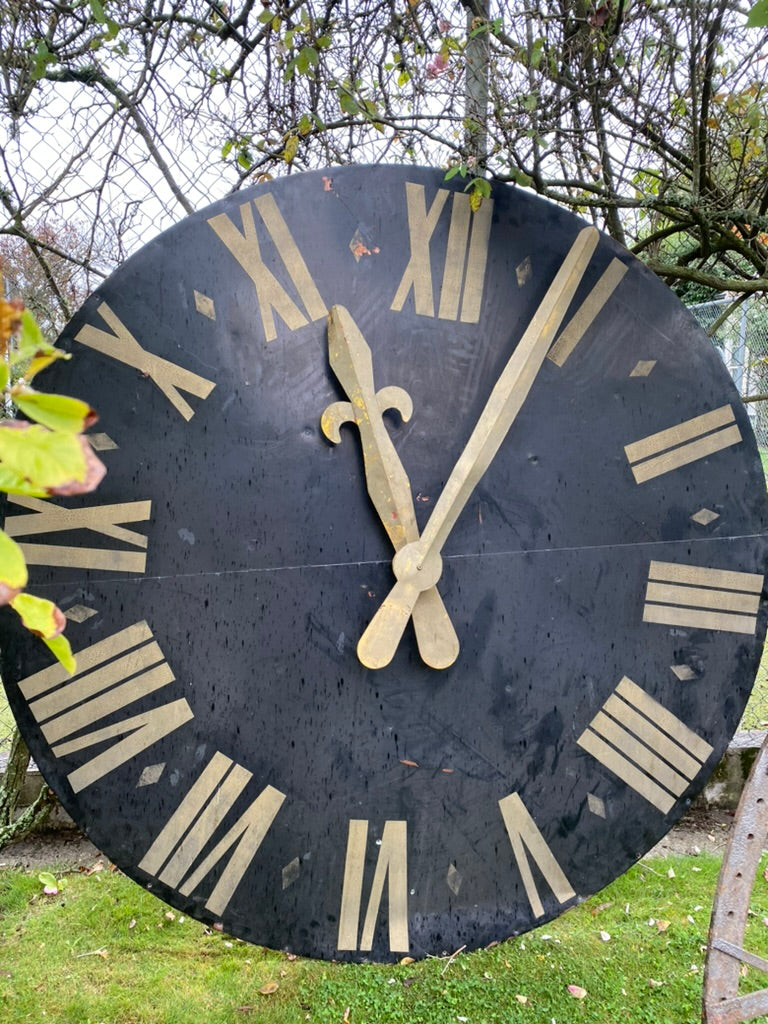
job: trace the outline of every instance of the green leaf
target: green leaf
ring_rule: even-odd
[[[14,400],[19,409],[29,418],[54,430],[60,430],[71,433],[81,433],[95,421],[95,412],[85,401],[71,397],[28,390],[14,396]]]
[[[70,644],[64,633],[52,638],[43,638],[46,644],[57,659],[70,674],[74,673],[76,669],[76,662],[72,652]]]
[[[301,136],[306,136],[311,132],[313,125],[311,117],[306,113],[304,113],[299,120],[298,125],[298,131]]]
[[[38,881],[44,886],[52,888],[57,888],[57,879],[53,873],[44,871],[38,874]]]
[[[299,143],[299,138],[295,135],[290,135],[286,141],[282,156],[285,162],[290,164],[297,154]]]
[[[29,425],[18,423],[0,424],[0,461],[7,468],[29,482],[31,486],[45,490],[62,486],[74,481],[83,482],[86,476],[86,461],[84,452],[77,434],[55,432],[37,424]]]
[[[48,640],[55,638],[61,633],[66,622],[62,613],[52,601],[26,593],[20,593],[9,603],[19,615],[25,627],[31,632]]]
[[[749,27],[761,27],[768,26],[768,0],[759,0],[750,10],[747,19],[746,25]]]
[[[30,358],[39,350],[49,347],[37,323],[31,313],[25,309],[21,315],[21,328],[18,337],[18,355],[20,359]]]
[[[0,531],[0,584],[14,591],[21,590],[26,585],[28,576],[25,558],[18,544],[3,531]]]
[[[29,481],[19,474],[0,464],[0,491],[10,494],[19,494],[34,497],[48,497],[49,493],[47,489],[32,485]]]
[[[88,0],[88,1],[92,16],[97,23],[104,24],[106,21],[103,4],[98,0]]]
[[[332,40],[330,36],[326,35],[322,35],[316,39],[316,46],[320,49],[326,49],[331,46]]]
[[[234,145],[234,139],[229,138],[222,147],[221,151],[221,155],[222,159],[226,159],[229,155]]]
[[[10,376],[10,369],[7,363],[3,359],[0,363],[0,391],[3,391],[7,387]]]
[[[265,25],[272,21],[273,15],[272,11],[267,8],[265,8],[259,15],[257,20],[260,24]]]

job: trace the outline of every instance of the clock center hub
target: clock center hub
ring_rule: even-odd
[[[402,547],[395,555],[393,562],[393,570],[398,581],[411,584],[421,591],[431,588],[439,581],[442,573],[442,559],[439,553],[435,551],[430,551],[425,554],[419,542],[412,542]]]

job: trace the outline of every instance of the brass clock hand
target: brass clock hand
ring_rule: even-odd
[[[393,560],[393,570],[397,581],[369,624],[358,644],[358,657],[369,668],[383,668],[391,661],[407,622],[423,590],[435,586],[442,572],[441,550],[464,506],[499,449],[527,396],[587,267],[599,239],[597,230],[589,226],[580,232],[522,337],[496,383],[464,450],[452,471],[420,539],[399,549]]]
[[[339,428],[345,422],[356,422],[360,433],[368,492],[396,551],[419,539],[410,482],[382,418],[384,411],[395,407],[406,423],[412,412],[412,402],[407,392],[401,388],[392,386],[375,391],[370,348],[347,310],[341,306],[333,306],[328,317],[328,337],[330,364],[351,401],[332,403],[322,415],[321,427],[326,437],[335,444],[341,440]],[[422,590],[413,605],[412,611],[415,633],[421,657],[431,668],[443,668],[453,663],[458,655],[459,641],[437,588],[433,586]]]

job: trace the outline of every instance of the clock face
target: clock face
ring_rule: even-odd
[[[12,498],[5,527],[22,544],[31,567],[30,589],[62,606],[78,662],[72,679],[3,611],[3,674],[10,701],[39,766],[75,820],[119,867],[172,905],[244,939],[306,955],[359,961],[475,948],[541,924],[607,884],[653,845],[689,805],[735,731],[757,668],[767,620],[762,595],[767,554],[765,484],[749,420],[716,350],[671,293],[635,259],[570,215],[514,188],[498,186],[474,213],[462,188],[435,169],[362,166],[296,176],[244,191],[190,217],[136,254],[88,300],[59,341],[75,357],[46,384],[90,401],[102,416],[94,440],[109,471],[97,494],[49,502]]]

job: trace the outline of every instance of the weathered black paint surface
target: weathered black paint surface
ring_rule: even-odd
[[[8,609],[2,613],[3,678],[33,755],[69,812],[115,863],[184,912],[211,921],[204,907],[218,870],[188,899],[147,878],[136,866],[214,751],[222,751],[254,774],[225,827],[267,783],[287,797],[223,918],[225,930],[252,941],[309,955],[361,959],[367,953],[338,953],[336,943],[348,820],[361,817],[371,822],[364,907],[381,829],[387,819],[407,819],[411,955],[477,947],[539,924],[562,910],[534,868],[546,916],[534,921],[498,808],[499,798],[518,791],[580,898],[606,885],[662,836],[704,783],[706,769],[666,817],[580,749],[575,741],[625,674],[712,744],[711,770],[738,722],[758,664],[767,615],[763,604],[756,636],[643,624],[642,609],[650,559],[762,573],[767,565],[765,484],[747,418],[715,349],[661,282],[607,239],[602,241],[575,302],[579,302],[614,255],[632,264],[621,286],[562,370],[547,361],[503,447],[469,502],[446,545],[440,590],[462,644],[457,664],[440,673],[422,665],[409,627],[391,666],[376,673],[363,669],[354,653],[357,639],[393,582],[389,542],[367,497],[358,435],[349,427],[335,448],[319,432],[321,412],[343,396],[329,368],[324,318],[291,332],[277,318],[278,338],[266,344],[253,283],[206,223],[223,210],[239,225],[239,206],[272,191],[326,304],[347,305],[372,349],[376,386],[404,386],[415,403],[410,423],[388,423],[412,485],[421,529],[518,338],[582,224],[517,189],[497,188],[483,308],[479,325],[447,322],[389,308],[409,257],[405,181],[424,182],[428,201],[444,183],[440,171],[379,167],[334,169],[329,192],[319,172],[269,183],[192,216],[135,255],[84,305],[60,339],[76,358],[48,374],[45,386],[90,400],[119,449],[103,454],[109,472],[97,495],[69,501],[74,506],[152,499],[152,522],[132,525],[149,536],[147,574],[33,568],[30,588],[68,608],[81,603],[99,613],[67,629],[75,652],[145,618],[177,679],[147,699],[142,709],[184,696],[195,714],[191,722],[74,797],[66,775],[100,748],[54,759],[17,690],[17,682],[51,661],[44,646],[23,634]],[[639,486],[630,475],[623,445],[731,402],[745,442]],[[187,423],[150,378],[72,340],[105,300],[146,349],[216,382]],[[285,270],[257,217],[263,259],[293,295]],[[432,238],[433,277],[438,287],[448,224],[443,216]],[[388,959],[386,890],[371,958]],[[80,531],[42,538],[47,542],[121,547]],[[196,312],[193,289],[215,300],[216,321]],[[136,788],[143,768],[165,762],[157,783]],[[704,506],[720,514],[705,528],[689,518]],[[658,360],[649,377],[629,377],[638,360]],[[349,245],[356,231],[371,252],[356,261]],[[605,820],[587,810],[589,792],[605,801]],[[282,870],[298,857],[299,876],[284,889]],[[696,678],[682,683],[669,668],[688,663]],[[445,881],[451,863],[462,876],[457,895]],[[531,279],[519,286],[515,268],[530,258]]]

